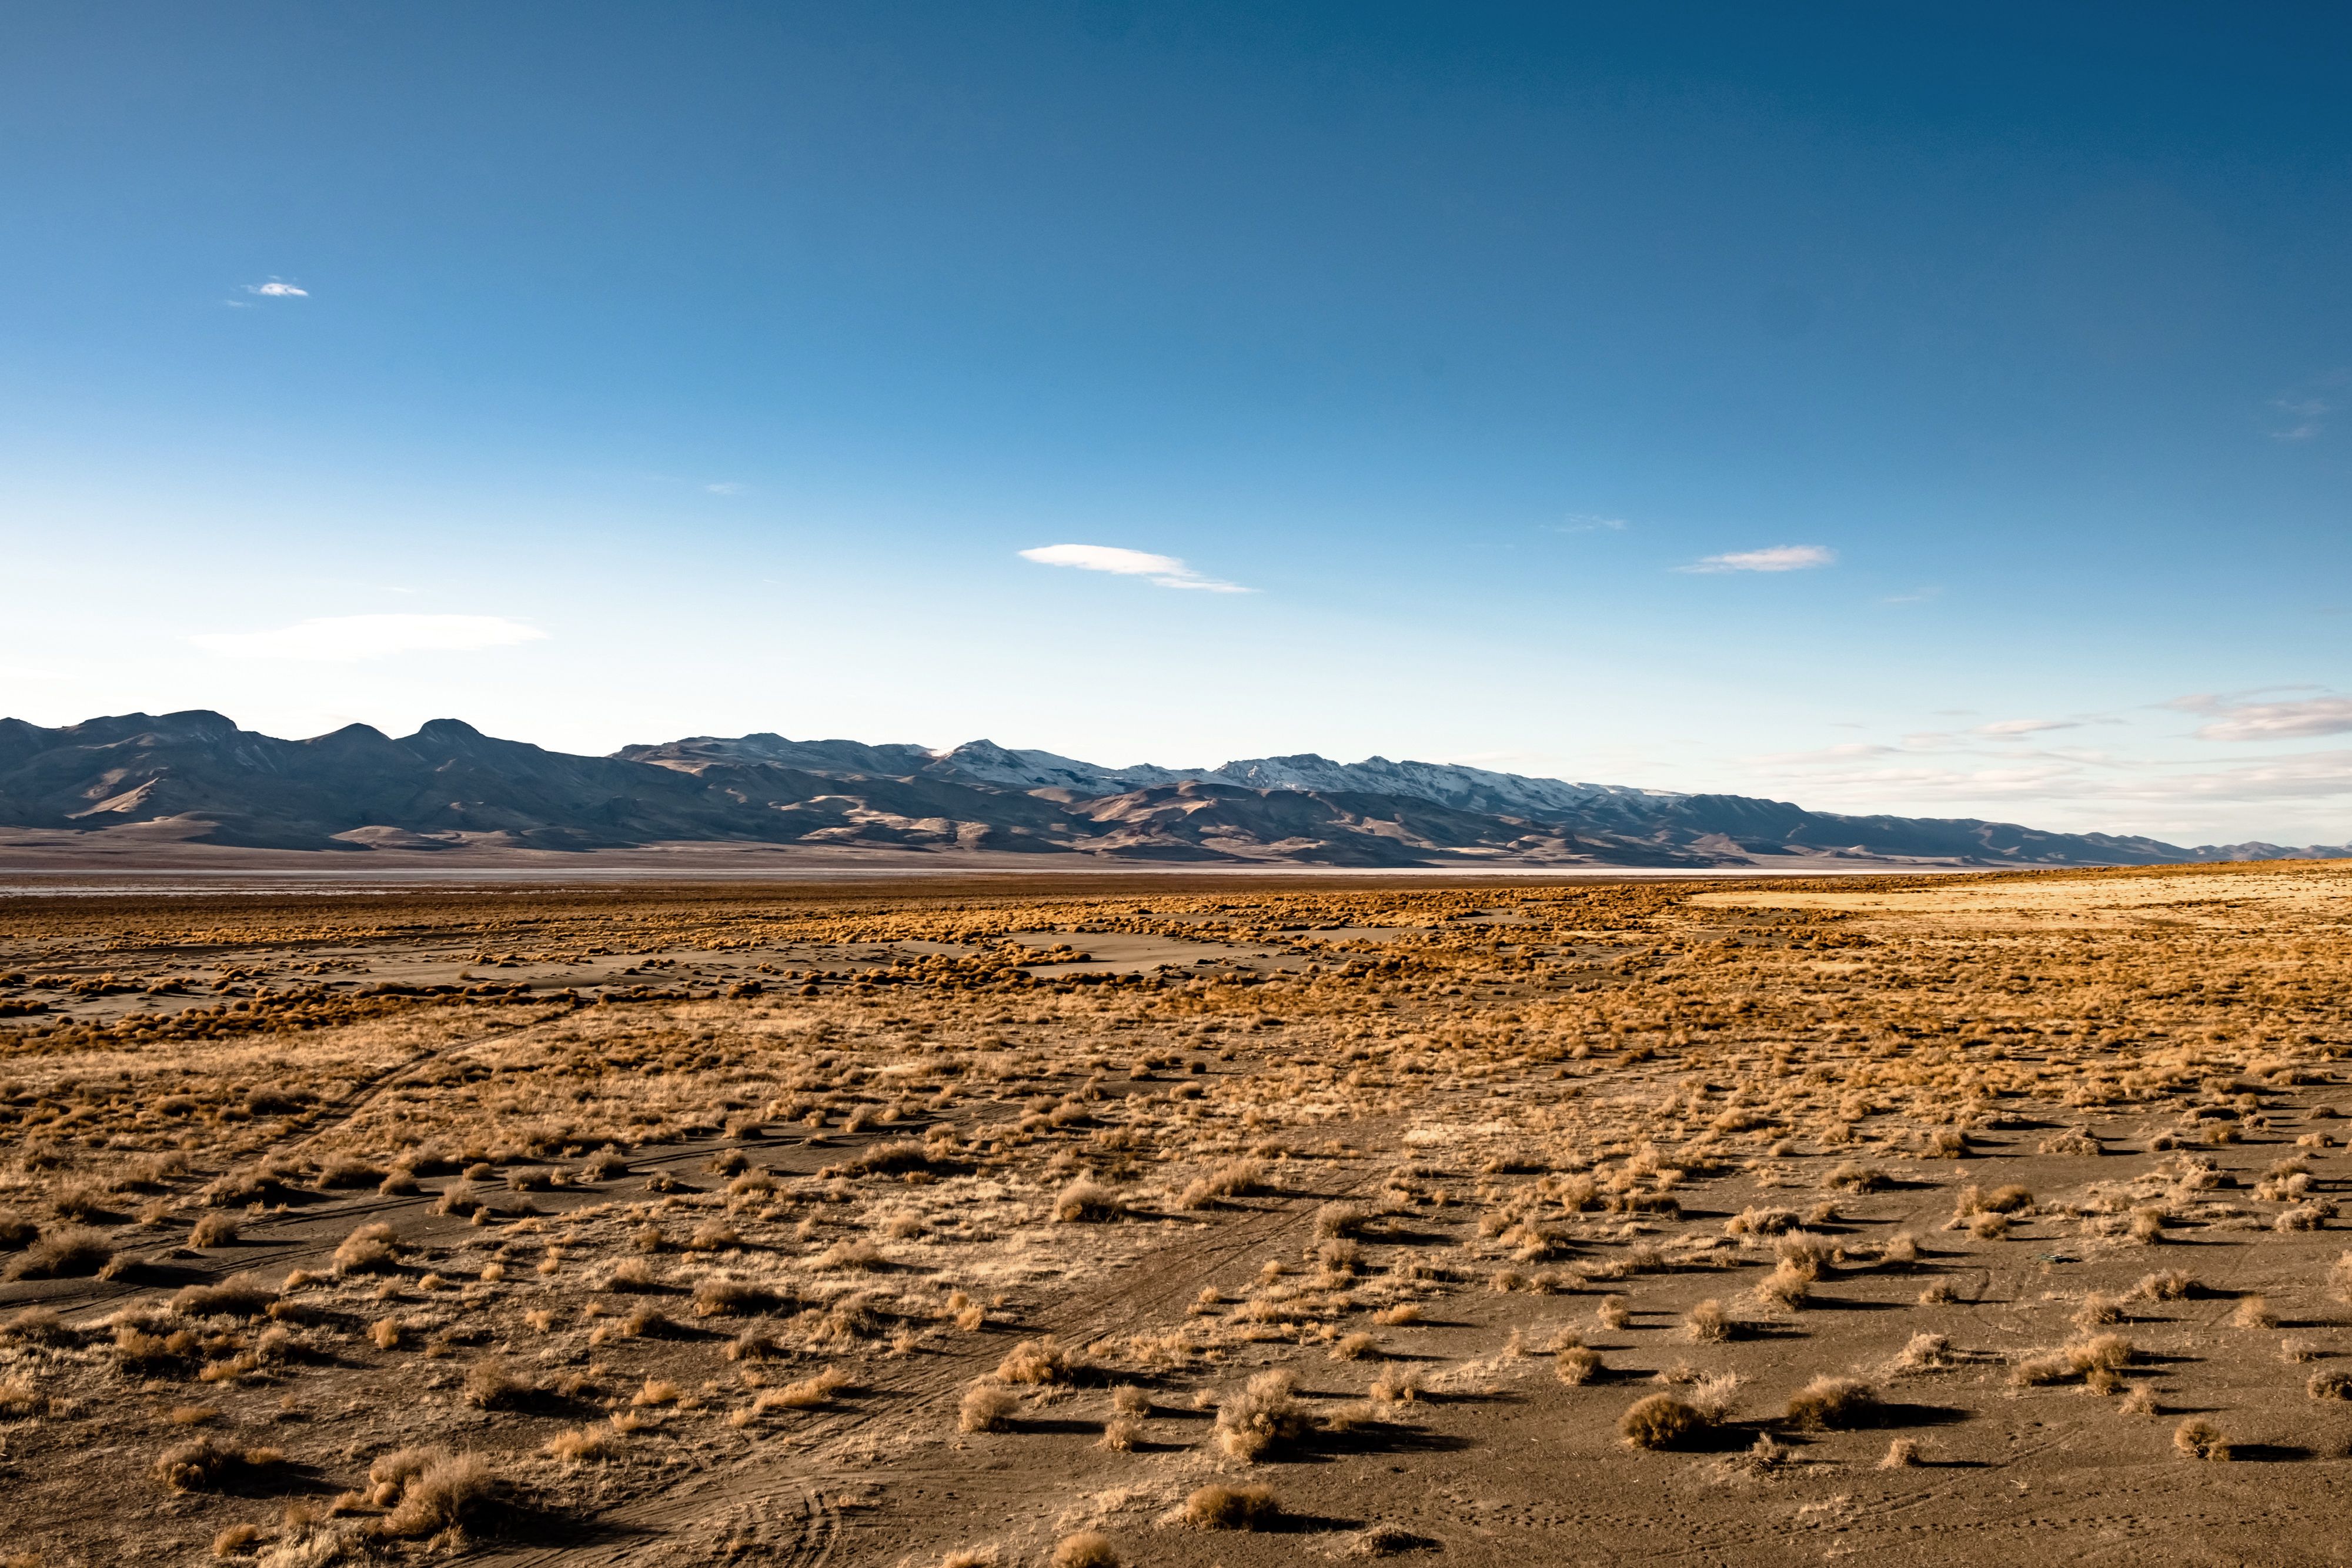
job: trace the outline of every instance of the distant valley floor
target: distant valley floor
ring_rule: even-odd
[[[0,887],[52,891],[87,880],[94,892],[282,881],[308,885],[676,881],[746,882],[824,882],[1014,879],[1025,888],[1063,877],[1101,884],[1131,882],[1160,887],[1184,883],[1274,879],[1348,884],[1495,878],[1515,882],[1914,874],[2027,868],[1845,856],[1759,855],[1751,866],[1651,867],[1550,862],[1454,860],[1423,866],[1326,866],[1284,861],[1169,862],[1080,853],[1055,854],[695,841],[574,852],[486,845],[440,850],[372,849],[303,851],[222,845],[117,830],[100,833],[0,828]]]

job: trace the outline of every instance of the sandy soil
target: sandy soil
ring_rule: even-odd
[[[122,1561],[1265,1564],[1379,1556],[1467,1563],[2339,1563],[2352,1451],[2352,1278],[2343,1204],[2352,1099],[2351,871],[2300,866],[1800,886],[1137,886],[1089,893],[676,888],[8,901],[0,912],[0,1123],[11,1142],[0,1207],[22,1218],[0,1290],[0,1547],[48,1567]]]

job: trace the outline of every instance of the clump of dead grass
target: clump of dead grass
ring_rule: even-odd
[[[984,1379],[968,1385],[959,1404],[958,1429],[966,1433],[1001,1432],[1008,1428],[1012,1416],[1021,1405],[1020,1396],[1002,1384]]]
[[[1072,1382],[1077,1370],[1068,1354],[1052,1335],[1020,1342],[1002,1358],[993,1376],[1000,1382],[1010,1385],[1043,1385]]]
[[[1110,1538],[1099,1531],[1087,1531],[1066,1536],[1056,1542],[1050,1560],[1051,1568],[1120,1568],[1121,1561]]]
[[[1053,1207],[1053,1218],[1059,1222],[1101,1222],[1118,1218],[1126,1213],[1125,1201],[1111,1188],[1089,1178],[1081,1177],[1069,1183],[1056,1196]]]
[[[468,1524],[479,1522],[498,1499],[499,1478],[486,1458],[472,1453],[453,1454],[436,1448],[411,1448],[378,1459],[370,1470],[374,1505],[390,1510],[374,1526],[381,1535],[399,1540],[415,1540],[464,1530]]]
[[[155,1478],[172,1490],[183,1492],[216,1491],[242,1486],[281,1467],[285,1457],[277,1449],[260,1447],[248,1448],[219,1440],[207,1434],[163,1450],[152,1467]]]
[[[102,1232],[81,1226],[65,1226],[42,1230],[29,1247],[15,1256],[0,1272],[0,1278],[10,1281],[79,1277],[102,1273],[114,1260],[117,1251]]]
[[[337,1275],[391,1272],[397,1265],[397,1247],[392,1226],[383,1222],[373,1222],[356,1228],[339,1244],[332,1257]]]
[[[1787,1405],[1786,1418],[1796,1426],[1815,1429],[1836,1429],[1864,1424],[1874,1414],[1878,1406],[1876,1392],[1868,1383],[1850,1377],[1826,1375],[1813,1378]]]
[[[461,1396],[467,1405],[483,1410],[511,1409],[528,1404],[539,1392],[536,1385],[518,1375],[501,1357],[488,1356],[469,1365],[461,1384]]]
[[[1263,1189],[1266,1168],[1262,1161],[1246,1157],[1224,1161],[1187,1185],[1179,1198],[1180,1207],[1195,1210],[1208,1207],[1223,1199],[1249,1196]]]
[[[1256,1531],[1270,1528],[1280,1520],[1283,1511],[1271,1488],[1261,1485],[1231,1486],[1213,1482],[1197,1489],[1187,1496],[1181,1511],[1184,1522],[1194,1529]]]
[[[2173,1447],[2183,1458],[2210,1462],[2226,1462],[2235,1458],[2232,1445],[2221,1430],[2205,1418],[2193,1416],[2180,1423],[2173,1434]]]
[[[198,1317],[226,1315],[250,1318],[264,1313],[279,1298],[252,1272],[238,1272],[215,1284],[184,1286],[171,1299],[172,1311],[184,1316]]]
[[[1715,1426],[1696,1406],[1669,1394],[1654,1394],[1637,1401],[1620,1416],[1619,1432],[1623,1441],[1633,1448],[1656,1450],[1682,1448]]]
[[[1254,1375],[1242,1388],[1220,1398],[1214,1423],[1217,1446],[1228,1458],[1251,1463],[1305,1435],[1314,1425],[1310,1415],[1296,1401],[1296,1375],[1285,1369],[1273,1369]]]
[[[1726,1311],[1719,1300],[1710,1298],[1696,1304],[1685,1315],[1684,1325],[1685,1336],[1694,1343],[1721,1343],[1735,1338],[1738,1325]]]

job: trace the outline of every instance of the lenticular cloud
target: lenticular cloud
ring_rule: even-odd
[[[1711,556],[1679,570],[1693,573],[1780,572],[1823,567],[1833,564],[1837,558],[1834,550],[1816,544],[1777,547]]]
[[[1145,578],[1160,587],[1233,593],[1250,591],[1242,586],[1201,575],[1179,558],[1116,547],[1077,544],[1058,544],[1021,550],[1020,556],[1037,564]]]

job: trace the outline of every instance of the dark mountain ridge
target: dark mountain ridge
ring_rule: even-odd
[[[131,830],[226,846],[354,852],[476,847],[581,851],[683,842],[828,846],[1096,856],[1135,861],[1320,865],[1592,865],[1692,867],[1817,863],[2064,865],[2352,856],[2347,848],[2289,849],[2263,843],[2185,848],[2146,838],[2049,832],[2007,822],[1816,813],[1786,802],[1732,795],[1686,795],[1378,758],[1345,765],[1308,754],[1227,763],[1214,768],[1112,768],[978,741],[940,753],[916,746],[791,740],[777,735],[691,738],[588,758],[489,737],[456,719],[436,719],[404,738],[360,724],[305,740],[285,740],[241,729],[219,713],[110,716],[52,729],[0,718],[0,827],[110,835]]]

